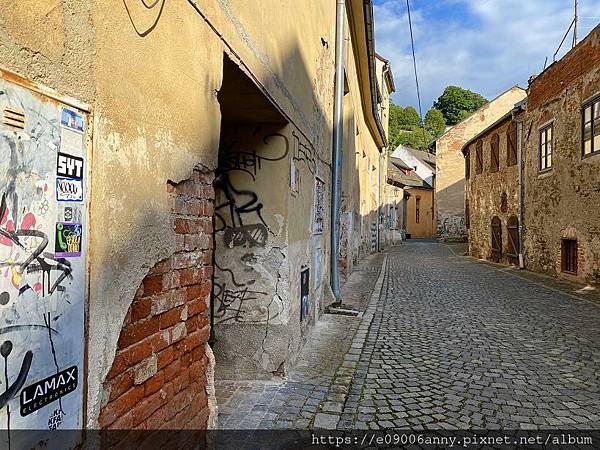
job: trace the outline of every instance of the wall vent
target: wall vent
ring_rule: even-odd
[[[16,129],[23,130],[25,127],[25,117],[24,113],[14,109],[9,108],[5,108],[3,112],[3,124]]]

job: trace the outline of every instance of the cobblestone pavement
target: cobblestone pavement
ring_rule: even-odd
[[[353,317],[338,315],[324,315],[314,327],[296,362],[294,370],[284,379],[269,381],[237,381],[217,380],[215,384],[219,413],[219,429],[279,429],[336,428],[368,328],[366,318],[371,316]],[[369,257],[359,265],[342,288],[342,296],[345,305],[364,311],[379,277],[384,255],[380,254]],[[357,333],[360,344],[354,343],[352,337]]]
[[[414,241],[393,250],[389,255],[382,295],[375,306],[373,319],[360,355],[338,428],[489,429],[581,428],[600,429],[600,306],[596,304],[462,256],[444,244]]]

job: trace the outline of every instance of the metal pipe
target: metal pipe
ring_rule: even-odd
[[[382,160],[382,152],[379,156],[378,171],[378,195],[377,218],[376,223],[377,227],[377,231],[376,235],[377,239],[376,251],[379,252],[381,251],[381,247],[380,242],[381,235],[380,235],[382,223],[381,224],[382,204],[382,196],[381,192],[382,182],[381,178],[382,166],[381,162]]]
[[[344,65],[345,43],[344,27],[345,17],[345,0],[337,0],[336,9],[335,83],[333,129],[332,170],[331,203],[331,223],[330,238],[331,242],[330,263],[330,284],[335,299],[334,304],[341,304],[339,271],[340,223],[341,188],[343,138],[343,107],[344,85]]]
[[[517,148],[518,170],[519,174],[518,179],[519,199],[518,210],[519,217],[518,224],[518,250],[519,268],[524,270],[523,245],[523,231],[524,209],[524,189],[523,182],[524,178],[523,173],[524,168],[523,163],[522,138],[523,136],[523,121],[516,121],[517,127]]]

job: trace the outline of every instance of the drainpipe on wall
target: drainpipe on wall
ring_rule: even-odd
[[[381,188],[382,184],[381,177],[382,163],[381,165],[382,160],[382,156],[381,152],[379,156],[378,173],[378,197],[377,218],[376,222],[377,228],[377,240],[376,251],[379,252],[381,251],[380,240],[381,216],[383,208],[382,201]]]
[[[522,150],[523,146],[522,140],[523,136],[523,121],[516,121],[517,127],[517,149],[518,167],[519,175],[518,179],[519,199],[519,203],[518,212],[519,216],[518,225],[518,236],[519,246],[518,250],[519,266],[520,269],[524,269],[524,261],[522,249],[523,249],[523,231],[524,209],[524,201],[523,170],[524,170],[523,163],[523,154]]]
[[[336,11],[336,34],[335,79],[333,134],[331,205],[331,231],[330,238],[331,242],[330,263],[330,284],[335,299],[334,305],[341,305],[339,270],[340,222],[341,188],[342,158],[343,132],[343,107],[344,85],[344,56],[345,38],[344,33],[345,11],[345,0],[337,0]]]

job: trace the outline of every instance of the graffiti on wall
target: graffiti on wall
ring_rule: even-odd
[[[267,237],[268,227],[262,215],[263,203],[259,201],[258,195],[250,190],[235,189],[227,173],[220,173],[215,180],[215,191],[220,194],[221,201],[215,205],[215,232],[226,231],[223,237],[225,245],[229,247],[246,245],[250,247],[257,246],[265,246]],[[248,225],[248,221],[254,222]]]
[[[214,184],[216,200],[215,209],[215,231],[217,240],[224,245],[224,252],[216,251],[215,277],[213,294],[215,299],[215,323],[259,323],[278,317],[281,311],[279,303],[273,301],[262,275],[255,270],[258,257],[268,250],[269,237],[276,235],[276,230],[271,230],[265,218],[264,206],[260,190],[255,185],[262,171],[270,165],[270,171],[281,161],[288,157],[290,144],[287,137],[279,133],[269,133],[260,138],[261,127],[249,130],[249,141],[259,142],[260,150],[254,149],[239,140],[224,141],[221,148],[219,166]],[[237,250],[231,253],[228,249]]]
[[[440,235],[461,236],[466,233],[465,222],[464,217],[454,216],[447,216],[440,220],[439,225],[439,229],[438,231]]]
[[[263,155],[259,155],[255,149],[240,149],[236,146],[240,143],[236,140],[229,142],[224,142],[220,151],[219,172],[226,173],[233,171],[240,171],[249,174],[254,181],[265,164],[269,162],[276,162],[282,160],[288,155],[289,149],[289,141],[287,137],[279,133],[270,133],[263,137],[262,141],[265,145],[269,145],[274,148],[273,152],[269,156]],[[275,145],[279,141],[282,145]]]
[[[315,175],[316,171],[317,159],[316,153],[312,146],[304,144],[304,142],[298,134],[294,131],[292,131],[292,136],[294,140],[294,153],[293,160],[304,165],[310,173],[311,175]]]
[[[228,278],[221,276],[215,282],[215,289],[216,309],[214,315],[215,323],[234,322],[247,322],[248,307],[262,295],[268,294],[260,290],[252,289],[257,280],[250,280],[246,282],[239,282],[236,278],[234,273],[229,269],[223,268],[217,265],[217,269],[223,274],[229,275]]]
[[[215,206],[215,232],[224,231],[223,236],[224,244],[229,248],[242,246],[253,247],[264,247],[271,232],[263,216],[262,211],[264,206],[256,192],[249,189],[238,189],[231,180],[230,173],[234,171],[240,171],[250,176],[252,181],[254,181],[266,162],[277,162],[286,157],[289,151],[289,142],[286,136],[279,133],[272,133],[265,136],[262,140],[265,145],[270,145],[275,149],[267,156],[258,154],[256,150],[237,149],[237,141],[223,144],[215,186],[217,199],[221,199]],[[282,142],[276,146],[275,142]]]
[[[84,137],[86,117],[80,112],[4,79],[0,78],[0,110],[5,117],[0,127],[0,351],[1,360],[0,428],[8,430],[0,439],[2,448],[27,448],[40,437],[36,433],[11,435],[10,430],[21,429],[38,430],[81,429],[83,414],[82,374],[84,351],[85,238],[84,180],[86,151]],[[60,444],[50,442],[50,446],[65,448],[75,446],[78,436],[64,436]]]
[[[300,321],[303,321],[307,319],[309,314],[310,308],[310,298],[309,294],[310,288],[309,277],[309,269],[307,268],[301,272],[300,289],[300,298],[301,302],[300,315]]]
[[[319,178],[315,178],[314,199],[313,231],[315,233],[322,233],[324,229],[325,209],[325,184],[323,180]]]

